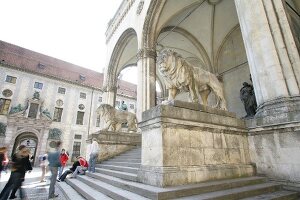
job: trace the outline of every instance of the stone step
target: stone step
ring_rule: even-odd
[[[264,184],[259,184],[253,185],[237,188],[226,190],[224,190],[196,195],[180,198],[175,198],[178,200],[200,200],[198,199],[205,200],[227,200],[247,198],[260,195],[266,193],[270,193],[275,192],[281,189],[281,185],[280,184],[272,183],[262,183]]]
[[[109,161],[111,160],[107,161],[100,162],[102,163],[100,164],[96,164],[96,167],[98,167],[102,164],[112,165],[121,166],[130,167],[134,167],[139,168],[141,164],[142,163],[137,163],[121,162]]]
[[[141,155],[119,155],[121,156],[117,156],[114,158],[128,159],[140,159],[141,161]]]
[[[114,199],[131,200],[147,200],[149,199],[142,196],[120,188],[114,186],[101,181],[97,179],[92,178],[88,176],[78,176],[78,181],[81,181],[98,191]],[[100,199],[102,198],[98,198],[96,199]]]
[[[193,195],[208,192],[219,190],[223,190],[255,184],[259,184],[264,183],[267,179],[260,177],[256,177],[240,178],[229,180],[215,181],[203,183],[189,185],[185,185],[173,187],[161,188],[130,181],[125,180],[107,175],[99,173],[87,173],[87,175],[100,180],[104,182],[112,185],[144,196],[150,199],[171,199],[176,197]]]
[[[84,182],[80,180],[79,176],[78,175],[76,179],[66,179],[66,182],[72,187],[86,199],[91,200],[111,200],[113,199],[95,189],[89,185],[85,184]],[[75,198],[71,200],[78,200]]]
[[[137,163],[141,163],[141,159],[131,158],[130,159],[120,158],[115,157],[115,158],[110,159],[111,161],[122,162],[126,162]]]
[[[279,191],[271,193],[264,194],[248,198],[241,199],[244,200],[294,200],[298,199],[298,193],[293,191],[287,191],[281,190],[283,191]]]
[[[96,166],[104,169],[108,169],[117,171],[126,172],[130,173],[137,174],[139,168],[130,167],[122,166],[112,165],[104,164],[100,164]]]
[[[75,189],[65,182],[57,182],[56,184],[60,190],[61,190],[64,195],[64,197],[68,200],[85,200],[85,198],[78,193]]]
[[[95,170],[96,172],[108,175],[115,177],[121,178],[127,180],[133,181],[137,181],[137,174],[136,174],[125,172],[116,171],[107,169],[100,168],[96,168]]]

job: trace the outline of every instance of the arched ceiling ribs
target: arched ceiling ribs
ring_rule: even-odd
[[[107,68],[106,75],[103,88],[105,90],[109,90],[115,87],[117,76],[116,78],[118,68],[118,64],[123,52],[127,45],[132,39],[133,37],[137,37],[136,31],[132,28],[130,28],[123,32],[123,33],[120,37],[115,46],[113,51]]]
[[[240,28],[239,24],[238,23],[235,27],[230,30],[221,43],[219,47],[215,58],[216,60],[216,64],[215,69],[216,67],[216,73],[219,73],[219,67],[220,65],[219,60],[220,54],[224,46],[224,45],[228,39],[234,31]]]
[[[169,27],[165,27],[159,32],[162,33],[167,32],[172,30],[172,32],[175,32],[183,36],[189,40],[196,48],[200,54],[201,55],[203,56],[203,60],[206,67],[210,72],[211,72],[215,71],[213,70],[211,62],[207,53],[203,46],[196,37],[195,37],[186,30],[179,27],[167,26]],[[195,57],[197,57],[194,53]],[[192,54],[191,52],[188,53]],[[200,58],[199,60],[201,60]]]

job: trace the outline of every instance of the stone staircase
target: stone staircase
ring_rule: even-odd
[[[245,199],[249,200],[284,199],[298,199],[297,192],[283,190],[281,185],[276,183],[268,182],[266,178],[262,177],[251,177],[214,181],[173,187],[161,188],[143,184],[137,182],[137,174],[141,161],[141,148],[136,148],[99,164],[97,164],[96,173],[91,173],[87,172],[86,175],[79,176],[75,179],[66,179],[66,183],[58,183],[58,185],[64,192],[67,198],[72,200],[76,199],[100,200],[113,199],[132,200],[155,199],[218,199],[222,200],[227,199]]]

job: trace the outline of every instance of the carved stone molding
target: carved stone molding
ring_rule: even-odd
[[[266,102],[258,106],[257,112],[255,116],[255,123],[254,127],[257,126],[274,125],[279,124],[283,124],[293,122],[300,122],[300,96],[294,96],[290,97],[283,97],[275,99],[271,101]]]
[[[144,49],[139,49],[137,55],[136,54],[137,60],[139,60],[143,58],[151,58],[155,59],[157,55],[156,52],[156,50],[151,48],[142,48]]]
[[[166,0],[152,0],[149,7],[148,6],[146,17],[144,21],[143,36],[143,43],[149,46],[155,44],[154,37],[155,39],[154,28],[154,24],[155,26],[158,20],[158,17],[162,11],[163,8],[166,2]]]
[[[137,7],[136,14],[139,15],[140,15],[141,12],[143,8],[144,4],[144,0],[141,0],[138,5]]]

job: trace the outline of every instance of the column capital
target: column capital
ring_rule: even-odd
[[[117,91],[117,87],[116,86],[108,85],[104,85],[102,88],[103,92],[113,92]]]
[[[139,49],[136,56],[137,58],[137,60],[139,60],[143,58],[151,58],[155,59],[156,57],[156,50],[153,48],[141,48],[143,49]]]

